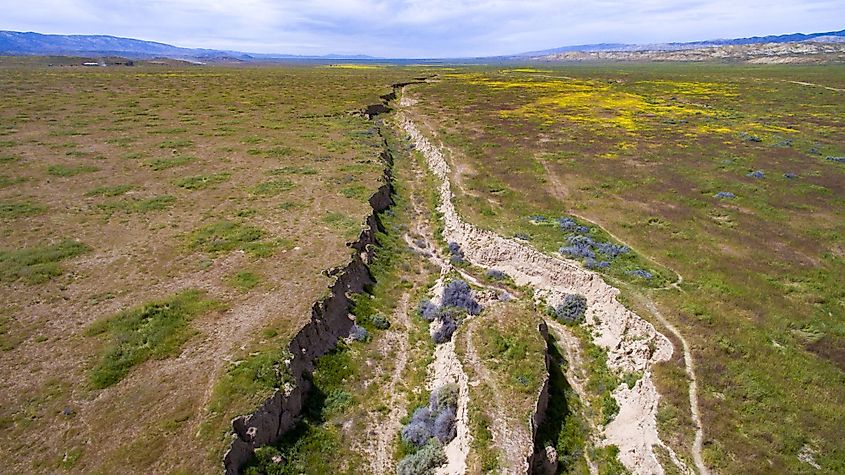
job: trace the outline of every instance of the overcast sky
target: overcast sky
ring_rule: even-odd
[[[455,57],[518,53],[575,44],[671,42],[801,32],[831,31],[845,28],[845,0],[518,0],[111,0],[0,0],[0,29],[66,34],[104,34],[158,41],[186,47],[199,47],[265,53],[319,54],[366,54],[385,57]]]

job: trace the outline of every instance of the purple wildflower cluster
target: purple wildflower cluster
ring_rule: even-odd
[[[587,306],[587,300],[583,295],[577,294],[566,294],[561,303],[556,306],[552,309],[553,316],[558,319],[570,324],[577,324],[583,322]]]
[[[434,437],[441,445],[450,442],[456,435],[456,416],[458,393],[458,387],[454,384],[447,384],[440,387],[431,393],[428,406],[419,407],[414,412],[411,419],[401,430],[401,437],[403,441],[416,447],[421,447],[427,444]]]
[[[455,242],[449,242],[448,247],[450,255],[450,260],[452,264],[460,264],[465,262],[465,256],[459,244]]]
[[[441,324],[431,336],[437,345],[449,341],[461,322],[464,314],[477,315],[484,309],[474,298],[471,289],[467,283],[457,278],[447,284],[443,293],[442,305],[439,307],[426,298],[417,305],[417,311],[423,319],[430,322],[437,321]]]
[[[583,259],[585,266],[591,269],[601,269],[610,267],[612,261],[622,255],[631,252],[629,247],[606,242],[597,241],[589,236],[579,235],[571,235],[567,237],[569,245],[561,247],[558,251],[562,254]]]
[[[625,272],[629,275],[642,278],[648,280],[652,279],[654,275],[650,272],[644,269],[634,269],[636,270],[632,270]]]

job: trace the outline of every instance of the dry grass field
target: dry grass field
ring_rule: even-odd
[[[407,78],[409,73],[383,69],[174,67],[90,68],[7,64],[0,71],[0,237],[0,356],[3,373],[0,401],[5,467],[9,471],[51,473],[61,469],[89,473],[215,473],[219,470],[231,417],[249,412],[280,383],[273,374],[282,347],[310,316],[311,304],[325,293],[330,280],[323,271],[348,262],[346,242],[356,237],[371,209],[366,200],[382,184],[382,140],[370,119],[349,113],[380,102],[392,82]]]

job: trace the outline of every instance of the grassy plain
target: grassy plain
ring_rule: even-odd
[[[142,65],[130,68],[49,67],[30,59],[23,61],[3,60],[0,69],[0,345],[0,422],[5,469],[25,473],[55,473],[58,469],[81,473],[218,473],[231,418],[250,411],[283,381],[272,371],[285,356],[278,351],[310,316],[311,304],[325,293],[329,278],[322,272],[349,261],[348,238],[356,236],[370,207],[365,200],[382,184],[382,141],[370,120],[349,113],[377,103],[393,82],[409,79],[410,71],[387,68],[256,67],[252,68]]]
[[[510,69],[473,67],[442,72],[437,83],[412,88],[417,115],[451,151],[458,208],[469,220],[505,235],[518,236],[551,253],[566,245],[569,233],[558,226],[556,219],[569,216],[590,228],[586,235],[629,245],[634,251],[599,271],[623,290],[623,297],[636,308],[637,295],[649,297],[690,341],[698,375],[705,434],[704,461],[721,473],[801,472],[812,469],[807,457],[827,472],[845,471],[845,410],[845,166],[826,157],[845,157],[845,66],[782,66],[614,64]],[[665,438],[688,459],[692,433],[680,342],[675,341],[676,358],[657,369],[656,378],[663,396],[658,419]]]

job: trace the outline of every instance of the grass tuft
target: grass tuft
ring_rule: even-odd
[[[124,378],[132,368],[151,359],[163,359],[177,352],[193,333],[189,327],[190,319],[220,306],[217,302],[206,297],[206,294],[198,290],[186,290],[168,298],[131,309],[94,323],[88,330],[89,336],[108,335],[109,342],[101,355],[99,361],[89,373],[89,380],[94,388],[101,389],[115,384]]]
[[[22,279],[31,284],[43,283],[62,274],[62,268],[58,265],[60,261],[80,255],[90,250],[87,245],[73,240],[66,240],[57,244],[44,246],[26,248],[17,250],[0,250],[0,280],[7,282],[14,282]]]

